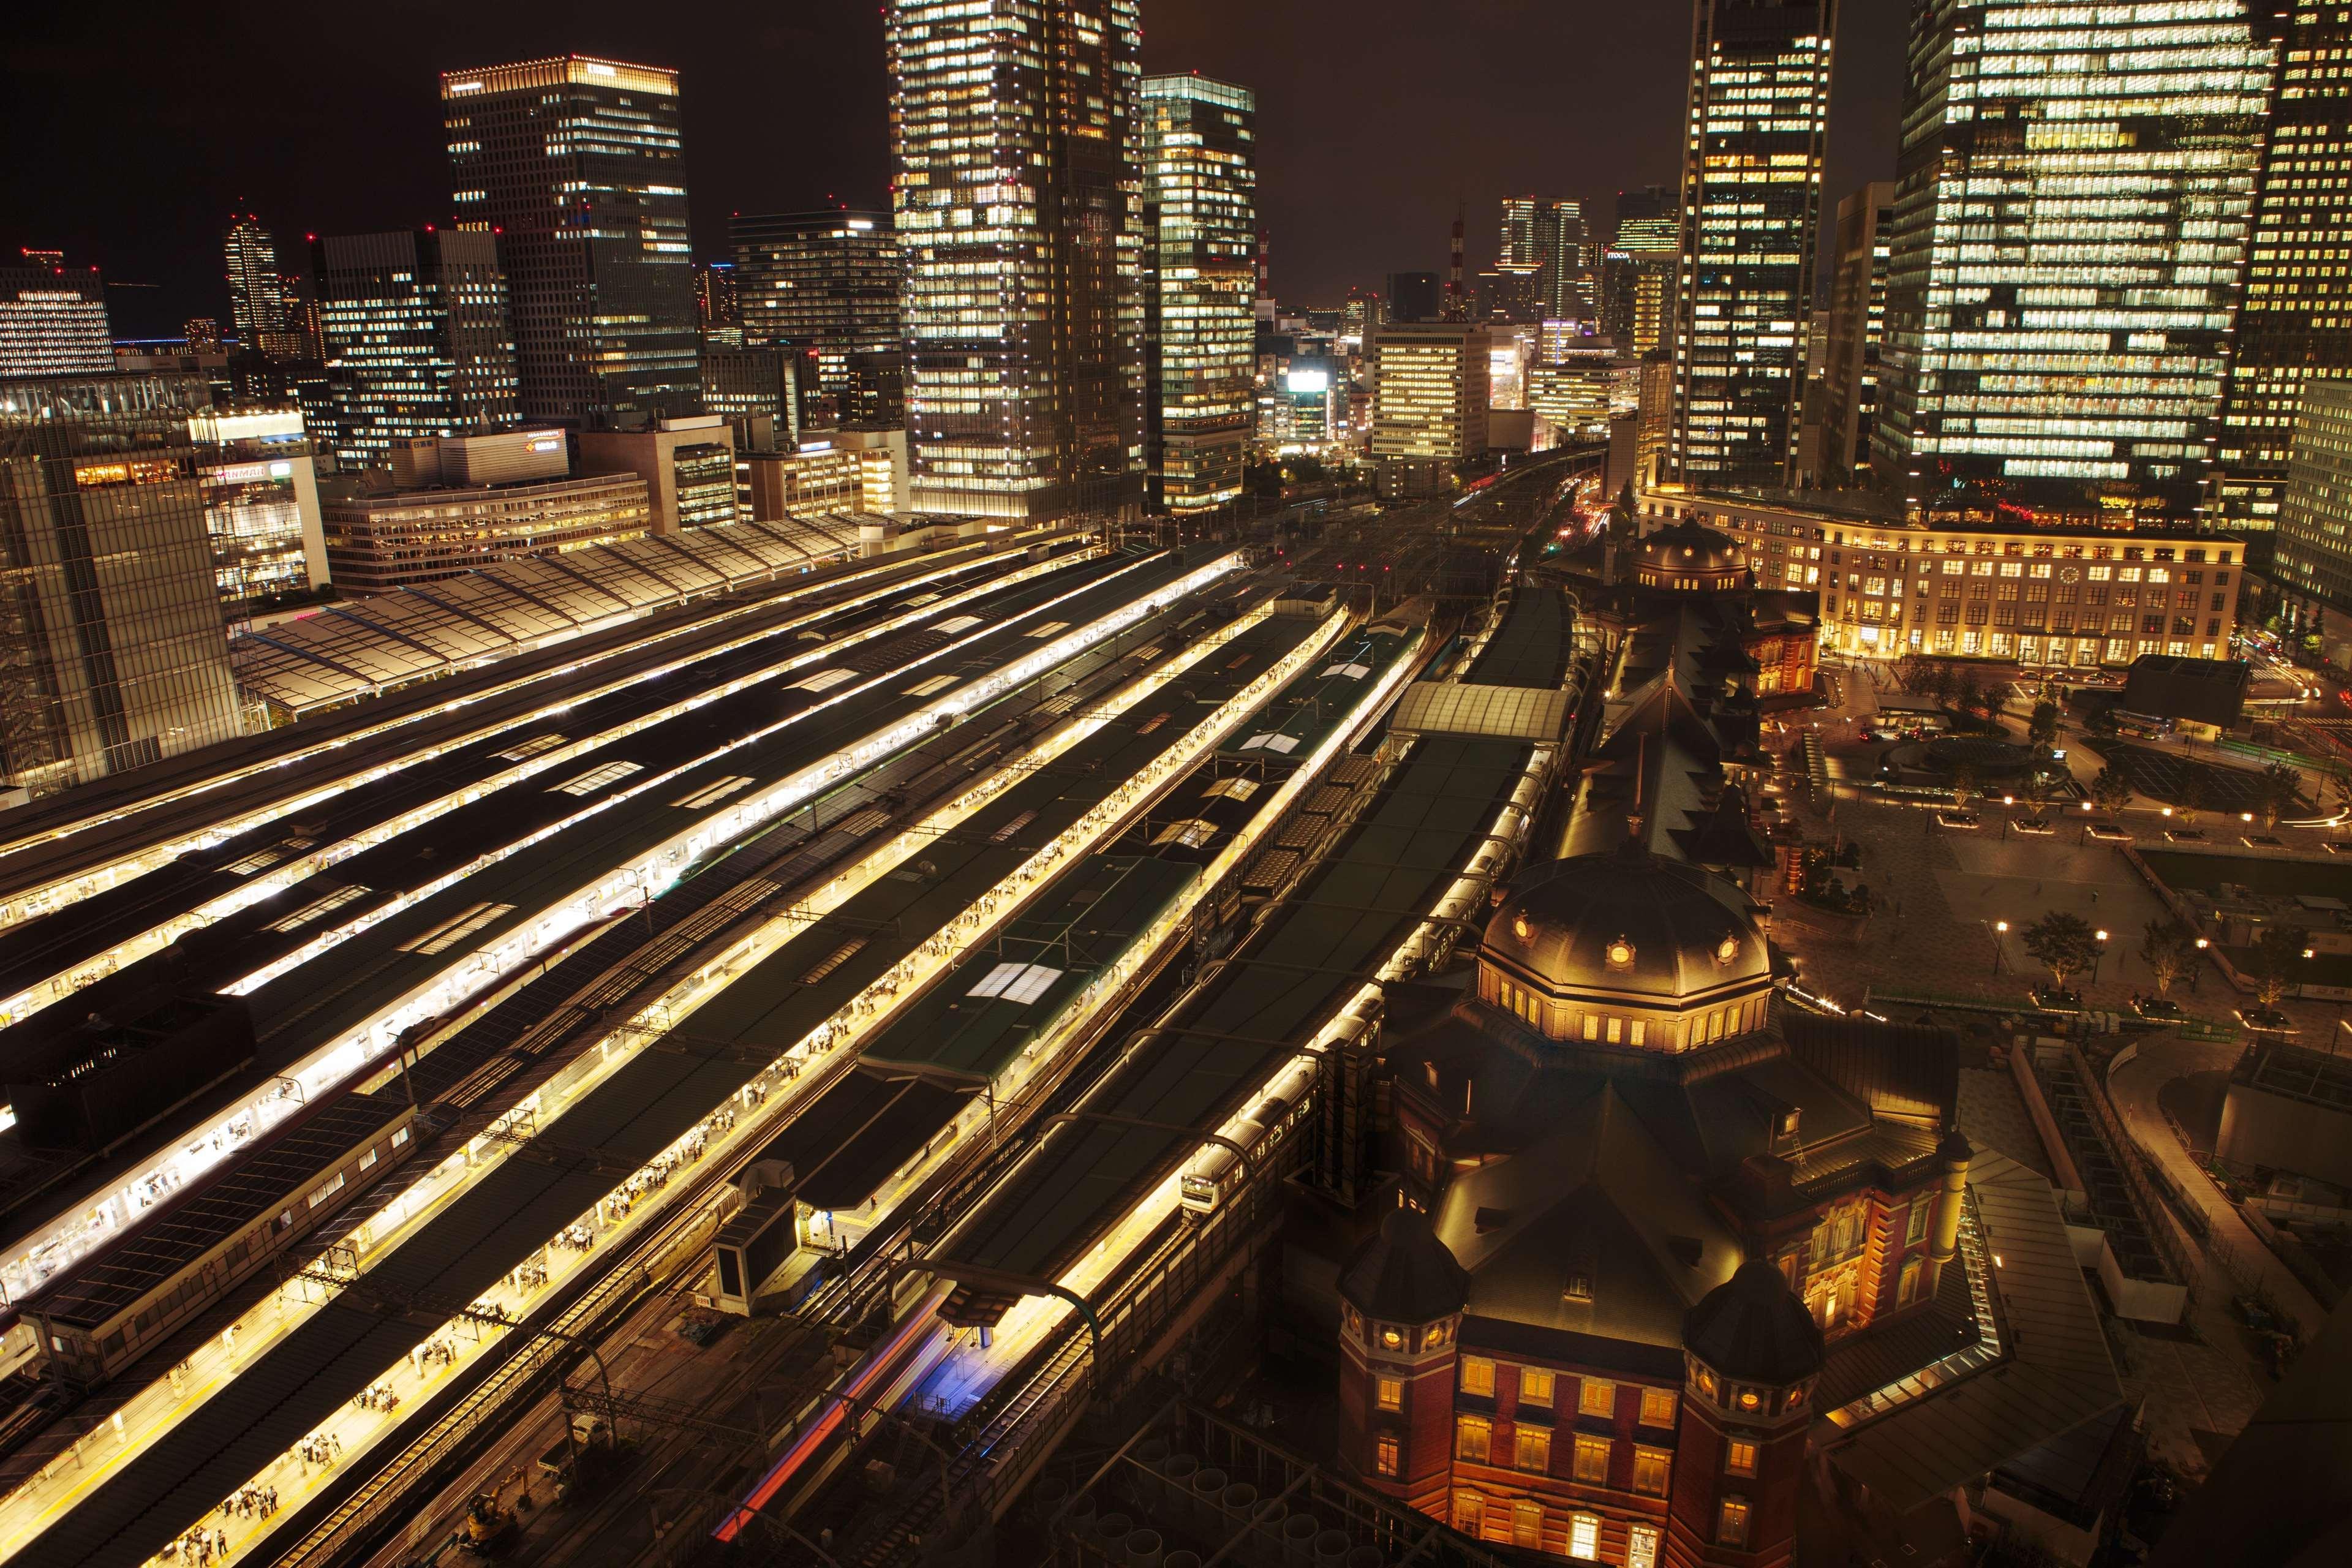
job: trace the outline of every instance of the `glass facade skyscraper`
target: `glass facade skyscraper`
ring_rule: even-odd
[[[1914,507],[1938,514],[2008,504],[2082,516],[2116,508],[2184,511],[2192,504],[2215,454],[2233,306],[2243,264],[2273,52],[2252,25],[2251,0],[2169,0],[2096,11],[2052,0],[1924,0],[1914,16],[1874,463]]]
[[[1836,0],[1697,0],[1687,111],[1682,195],[1683,226],[1674,344],[1676,375],[1667,466],[1693,487],[1779,485],[1795,458],[1799,402],[1812,310],[1813,268]]]
[[[895,220],[907,261],[908,420],[916,510],[1039,518],[1126,511],[1140,498],[1143,458],[1144,229],[1138,92],[1139,38],[1137,0],[1079,6],[1069,0],[894,0],[885,14],[890,71]]]
[[[730,219],[737,307],[746,346],[786,344],[805,352],[804,364],[813,374],[802,393],[812,426],[898,425],[904,417],[903,260],[891,214],[839,209],[781,215],[737,215]]]
[[[2251,560],[2264,562],[2279,517],[2299,404],[2310,383],[2352,376],[2352,187],[2342,175],[2352,143],[2352,8],[2341,5],[2293,6],[2284,16],[2277,82],[2264,141],[2244,283],[2225,389],[2216,474],[2209,501],[2215,521],[2247,538]]]
[[[228,658],[200,449],[191,427],[212,416],[213,390],[203,374],[103,374],[24,378],[0,382],[0,786],[37,795],[237,736],[243,728]]]
[[[497,231],[510,299],[523,417],[593,427],[697,411],[699,396],[698,311],[689,245],[677,74],[669,69],[573,55],[444,74],[440,88],[459,226]]]
[[[516,358],[496,236],[480,230],[425,230],[320,238],[312,243],[312,262],[326,350],[333,450],[341,464],[362,467],[382,464],[396,441],[414,437],[450,435],[511,425],[520,419]]]
[[[253,214],[235,217],[224,233],[224,256],[230,295],[232,321],[241,350],[276,359],[299,357],[304,347],[300,333],[290,321],[284,279],[278,271],[274,238]]]
[[[1255,312],[1256,240],[1255,97],[1247,89],[1193,74],[1147,77],[1141,86],[1146,202],[1152,230],[1150,293],[1147,300],[1149,478],[1154,503],[1177,515],[1214,509],[1239,498],[1246,446],[1255,419]]]

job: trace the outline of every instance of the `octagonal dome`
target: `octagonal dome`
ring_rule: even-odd
[[[1658,587],[1717,590],[1744,583],[1748,567],[1745,548],[1731,536],[1687,518],[1643,534],[1632,549],[1637,577],[1646,584]]]
[[[1532,866],[1516,880],[1485,934],[1484,955],[1507,975],[1538,987],[1548,996],[1646,1003],[1670,1009],[1701,1005],[1770,985],[1770,962],[1766,940],[1748,910],[1746,895],[1730,883],[1697,867],[1657,857],[1630,840],[1622,849]]]

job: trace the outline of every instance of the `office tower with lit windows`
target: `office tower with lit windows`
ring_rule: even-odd
[[[60,257],[26,250],[20,264],[0,265],[0,376],[37,375],[110,371],[115,366],[102,279],[97,268],[68,268]]]
[[[890,72],[895,221],[907,265],[908,423],[915,510],[1037,519],[1130,512],[1142,497],[1144,388],[1144,223],[1137,90],[1140,43],[1137,0],[893,0],[884,16]]]
[[[1808,332],[1836,0],[1696,0],[1681,196],[1683,249],[1679,262],[1673,345],[1678,370],[1667,467],[1683,482],[1693,487],[1782,484],[1795,455]]]
[[[1618,192],[1616,235],[1606,254],[1603,271],[1608,288],[1601,330],[1612,337],[1620,352],[1643,356],[1666,345],[1671,329],[1672,303],[1680,250],[1680,203],[1676,193],[1667,186],[1653,185]]]
[[[698,326],[676,72],[666,68],[570,55],[442,74],[441,95],[459,226],[497,232],[509,289],[523,417],[606,428],[698,408]]]
[[[1380,488],[1384,496],[1433,495],[1453,486],[1465,466],[1486,455],[1490,394],[1489,329],[1485,326],[1428,321],[1392,321],[1375,333],[1373,361],[1374,402],[1370,453],[1378,464]]]
[[[278,271],[275,239],[254,214],[235,216],[224,233],[224,253],[231,306],[231,320],[241,351],[276,360],[300,357],[303,346],[300,334],[289,320],[284,279]]]
[[[425,229],[313,239],[310,252],[326,350],[331,429],[321,432],[344,467],[381,466],[395,444],[410,437],[453,435],[511,425],[520,418],[515,345],[510,336],[508,290],[499,262],[498,237],[485,231]]]
[[[1841,488],[1853,482],[1856,468],[1868,463],[1871,434],[1874,423],[1885,309],[1895,188],[1893,182],[1876,181],[1848,195],[1838,207],[1833,254],[1830,259],[1830,299],[1823,386],[1822,474],[1829,483]]]
[[[2340,5],[2294,6],[2284,19],[2280,65],[2263,148],[2245,277],[2227,371],[2217,461],[2207,510],[2215,521],[2247,539],[2251,561],[2268,561],[2273,529],[2278,524],[2300,399],[2311,382],[2352,376],[2352,303],[2347,303],[2347,279],[2352,276],[2352,185],[2342,175],[2352,153],[2352,8]]]
[[[1140,88],[1145,206],[1151,233],[1147,321],[1147,484],[1153,507],[1179,516],[1227,505],[1240,495],[1246,445],[1255,419],[1254,386],[1256,275],[1255,98],[1245,88],[1190,73],[1146,77]]]
[[[2039,0],[1926,0],[1914,15],[1873,464],[1913,508],[1938,516],[2010,503],[2087,520],[2115,509],[2183,513],[2192,506],[2216,453],[2235,296],[2244,263],[2274,47],[2257,35],[2247,0],[2184,0],[2124,9],[2096,28],[2096,68],[2084,67],[2079,9]]]
[[[803,412],[812,426],[898,425],[904,420],[904,259],[889,213],[831,209],[794,214],[734,216],[730,228],[743,342],[749,347],[784,344],[803,352],[808,384],[802,390]]]
[[[1523,321],[1565,319],[1589,322],[1594,316],[1593,286],[1580,203],[1529,195],[1503,197],[1497,267],[1505,294],[1503,309],[1490,313],[1493,319]]]
[[[203,374],[99,374],[33,376],[0,381],[0,493],[7,496],[0,553],[0,789],[37,795],[238,736],[242,728],[217,584],[195,425],[213,412],[213,389]]]

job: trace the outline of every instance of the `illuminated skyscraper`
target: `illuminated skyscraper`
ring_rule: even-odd
[[[2305,5],[2288,13],[2263,151],[2245,279],[2229,367],[2211,503],[2218,521],[2248,540],[2250,561],[2267,560],[2271,533],[2278,522],[2299,401],[2309,382],[2352,376],[2352,304],[2347,304],[2347,279],[2352,277],[2352,189],[2342,177],[2352,125],[2352,9]]]
[[[915,509],[1035,519],[1128,510],[1140,499],[1143,459],[1144,226],[1137,93],[1139,42],[1137,0],[893,0],[885,16],[890,69],[895,218],[907,262],[908,419]]]
[[[2007,500],[2081,515],[2112,503],[2185,510],[2216,451],[2233,300],[2243,265],[2274,47],[2255,36],[2248,0],[2174,0],[2100,16],[2094,63],[2086,63],[2083,8],[2045,0],[1925,0],[1914,16],[1874,464],[1916,508],[1967,511]]]
[[[1840,203],[1832,258],[1824,384],[1822,473],[1839,487],[1851,482],[1856,468],[1867,462],[1877,400],[1891,243],[1888,232],[1895,191],[1893,182],[1871,182]]]
[[[1617,232],[1604,261],[1606,292],[1601,329],[1613,338],[1620,352],[1641,356],[1666,345],[1671,328],[1671,308],[1680,250],[1680,206],[1677,194],[1667,186],[1651,185],[1617,193]]]
[[[234,218],[224,234],[224,253],[231,302],[231,320],[241,351],[277,359],[299,357],[303,347],[300,336],[289,321],[284,281],[278,271],[274,238],[253,214]]]
[[[1375,400],[1370,453],[1379,461],[1381,493],[1393,496],[1431,495],[1452,486],[1465,464],[1486,455],[1490,392],[1489,331],[1486,326],[1423,321],[1391,322],[1376,331],[1374,359]]]
[[[1155,503],[1178,516],[1222,506],[1239,497],[1247,439],[1255,419],[1255,100],[1249,89],[1194,74],[1146,77],[1141,87],[1146,203],[1153,235],[1147,333],[1148,481]]]
[[[802,394],[813,426],[900,424],[904,418],[904,260],[890,213],[833,209],[785,215],[736,215],[730,223],[743,341],[747,346],[789,345],[802,352],[809,377]]]
[[[515,347],[510,334],[507,286],[499,267],[497,237],[482,231],[425,229],[316,239],[310,253],[326,350],[331,429],[320,432],[344,466],[383,465],[395,443],[409,437],[454,435],[511,425],[520,419]]]
[[[23,264],[0,267],[0,375],[33,375],[110,371],[115,364],[102,280],[96,268],[72,268],[27,250]]]
[[[442,75],[445,121],[459,226],[497,230],[509,285],[524,418],[599,427],[656,415],[691,414],[698,407],[698,321],[688,238],[677,74],[668,69],[571,55]]]
[[[1693,486],[1781,484],[1794,455],[1808,333],[1836,0],[1696,0],[1682,190],[1683,237],[1674,337],[1677,377],[1667,468]]]

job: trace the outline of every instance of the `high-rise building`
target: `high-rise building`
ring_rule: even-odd
[[[1494,319],[1524,321],[1559,319],[1591,321],[1596,312],[1590,256],[1580,203],[1529,195],[1509,195],[1503,198],[1496,271],[1501,274],[1507,301]]]
[[[0,377],[105,372],[114,368],[114,354],[102,281],[97,268],[68,268],[51,254],[26,250],[22,263],[0,266]]]
[[[1537,281],[1538,307],[1542,320],[1570,320],[1591,324],[1597,319],[1596,288],[1580,202],[1549,201],[1538,203],[1536,232],[1541,263]]]
[[[1484,326],[1425,321],[1393,321],[1379,330],[1375,339],[1374,407],[1370,454],[1379,463],[1381,492],[1391,495],[1432,494],[1451,486],[1466,465],[1485,456],[1489,400],[1489,330]]]
[[[184,332],[186,353],[193,354],[217,354],[223,351],[222,335],[217,319],[209,317],[190,318],[184,324]]]
[[[283,276],[279,273],[274,238],[254,214],[235,216],[224,233],[224,253],[231,306],[231,320],[241,351],[274,359],[299,357],[302,348],[299,334],[289,325]]]
[[[904,422],[904,261],[890,214],[835,209],[785,215],[735,215],[730,226],[743,341],[750,348],[782,343],[803,352],[807,384],[802,388],[803,412],[811,426],[896,425]]]
[[[1611,284],[1609,306],[1602,310],[1602,331],[1614,338],[1620,350],[1641,357],[1667,345],[1672,329],[1672,305],[1681,247],[1681,214],[1678,195],[1667,186],[1651,185],[1617,193],[1617,231],[1603,268]]]
[[[192,424],[212,412],[213,391],[203,374],[103,374],[17,378],[0,387],[0,788],[37,795],[235,737],[242,731]]]
[[[1794,455],[1811,293],[1836,0],[1696,0],[1681,199],[1683,236],[1674,331],[1677,378],[1669,467],[1692,485],[1774,485],[1784,481]]]
[[[2320,616],[2296,615],[2299,624],[2317,620],[2335,635],[2324,637],[2323,651],[2334,657],[2340,653],[2347,619],[2352,619],[2352,379],[2312,378],[2302,387],[2272,545],[2272,574],[2282,586],[2317,604]]]
[[[1878,180],[1848,195],[1839,205],[1831,274],[1823,384],[1822,476],[1840,488],[1851,482],[1857,468],[1868,463],[1871,434],[1874,423],[1886,298],[1895,184]]]
[[[742,321],[735,263],[723,261],[697,264],[694,279],[698,330],[704,345],[738,349],[744,345]]]
[[[398,440],[509,426],[520,417],[515,347],[510,335],[507,285],[499,265],[498,237],[485,231],[426,229],[315,238],[310,251],[326,352],[331,427],[327,434],[340,463],[352,468],[381,464]]]
[[[2263,142],[2248,260],[2229,363],[2210,510],[2221,524],[2246,538],[2250,558],[2259,564],[2269,559],[2270,535],[2278,520],[2299,400],[2310,382],[2352,376],[2352,311],[2343,303],[2347,277],[2352,277],[2352,190],[2342,179],[2345,137],[2352,125],[2352,11],[2340,5],[2292,7],[2284,16],[2278,78]]]
[[[2243,264],[2273,52],[2251,25],[2249,0],[2189,0],[2126,8],[2096,27],[2096,69],[2084,65],[2079,14],[2044,0],[1925,0],[1914,15],[1874,464],[1911,505],[1938,514],[2010,500],[2084,518],[2113,505],[2185,512],[2215,456],[2234,297]]]
[[[1255,97],[1246,88],[1191,73],[1146,77],[1140,89],[1146,211],[1151,232],[1147,321],[1147,484],[1154,506],[1179,516],[1226,505],[1240,496],[1246,447],[1255,418],[1255,308],[1256,274]]]
[[[695,411],[698,405],[698,331],[676,73],[670,69],[572,55],[442,75],[444,117],[460,227],[496,230],[508,281],[523,416],[595,428]]]
[[[1137,0],[892,0],[885,17],[890,67],[895,221],[907,263],[908,423],[915,510],[1034,518],[1124,513],[1140,499],[1143,459],[1144,228],[1136,89],[1139,40]]]

